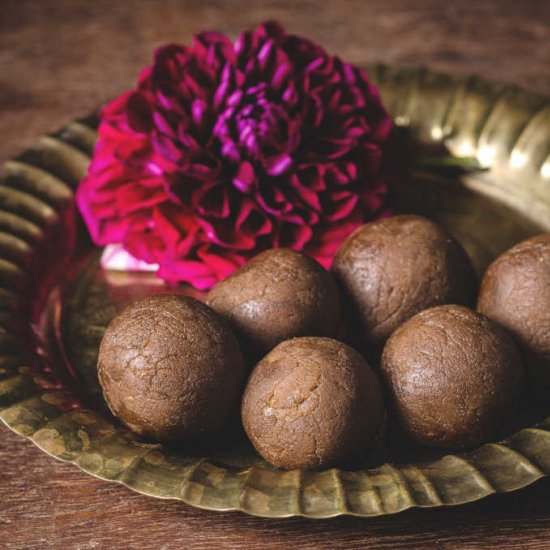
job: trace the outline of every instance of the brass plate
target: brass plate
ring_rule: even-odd
[[[237,510],[264,517],[301,516],[323,518],[346,514],[369,516],[394,513],[413,507],[437,507],[474,501],[496,492],[514,491],[550,474],[550,420],[523,419],[523,427],[505,439],[462,454],[408,454],[381,455],[355,470],[331,469],[319,472],[277,471],[259,459],[243,438],[208,449],[176,449],[142,440],[121,426],[106,410],[98,390],[94,369],[98,343],[107,322],[123,304],[143,294],[166,291],[160,282],[146,275],[110,274],[97,269],[98,251],[92,248],[82,228],[75,228],[73,190],[85,173],[96,139],[93,120],[71,122],[57,133],[41,138],[35,147],[2,167],[0,174],[0,418],[14,431],[28,438],[52,456],[73,463],[94,476],[122,483],[134,490],[154,497],[177,499],[197,507],[218,511]],[[489,170],[453,180],[419,173],[398,191],[399,210],[421,213],[441,221],[461,240],[470,253],[479,272],[500,252],[526,237],[550,229],[550,100],[514,88],[492,84],[476,78],[456,78],[421,70],[406,70],[377,66],[369,69],[398,125],[410,126],[415,134],[426,141],[444,141],[456,156],[475,156]]]

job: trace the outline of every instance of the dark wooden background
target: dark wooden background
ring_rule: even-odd
[[[291,30],[309,36],[345,58],[358,63],[378,61],[402,65],[424,65],[434,69],[481,75],[550,95],[550,2],[546,0],[456,0],[452,2],[429,0],[303,0],[158,0],[127,1],[89,0],[0,0],[0,160],[5,160],[33,142],[42,133],[52,130],[71,118],[88,113],[133,84],[139,69],[149,62],[153,47],[171,41],[188,41],[192,34],[207,27],[234,35],[266,18],[277,18]],[[550,482],[544,481],[517,493],[492,497],[480,503],[459,508],[407,512],[397,516],[374,519],[342,518],[328,521],[288,520],[263,520],[235,513],[223,514],[202,512],[176,502],[160,501],[137,495],[122,487],[91,478],[70,465],[55,461],[2,426],[0,430],[0,547],[13,549],[220,548],[397,548],[406,546],[424,548],[550,548]]]

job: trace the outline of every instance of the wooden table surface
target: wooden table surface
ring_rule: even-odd
[[[170,41],[188,41],[192,34],[206,27],[233,35],[268,18],[278,19],[293,31],[310,36],[341,56],[358,63],[378,61],[402,65],[424,65],[434,69],[478,74],[550,95],[550,3],[546,0],[498,0],[445,2],[433,0],[334,0],[330,1],[190,0],[142,1],[0,0],[0,160],[5,160],[72,117],[86,114],[133,84],[139,68],[148,63],[153,47]],[[91,478],[73,466],[57,462],[2,426],[0,430],[0,547],[13,549],[220,548],[433,548],[550,548],[550,481],[543,481],[522,491],[489,498],[480,503],[451,509],[409,511],[397,516],[372,519],[344,518],[326,521],[258,519],[235,513],[223,514],[203,512],[179,503],[146,498],[119,486]]]

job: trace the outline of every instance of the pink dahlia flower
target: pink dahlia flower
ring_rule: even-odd
[[[192,46],[169,45],[156,50],[153,64],[141,73],[137,87],[114,100],[101,113],[98,143],[87,175],[78,189],[77,201],[94,241],[100,245],[117,243],[138,260],[158,265],[158,275],[168,281],[185,281],[201,289],[210,287],[264,248],[287,247],[304,252],[328,267],[340,243],[355,227],[386,212],[387,176],[385,169],[391,121],[365,71],[326,53],[323,48],[305,39],[285,32],[279,25],[270,22],[240,36],[234,43],[223,35],[207,32],[195,36]]]

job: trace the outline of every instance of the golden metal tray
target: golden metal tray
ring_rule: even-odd
[[[96,349],[106,324],[125,303],[145,294],[167,291],[163,284],[149,275],[104,273],[97,267],[98,257],[82,228],[77,225],[72,192],[85,173],[96,139],[93,119],[73,121],[54,134],[42,137],[34,148],[4,165],[0,173],[0,418],[14,431],[28,438],[52,456],[73,463],[92,475],[125,484],[131,489],[154,497],[177,499],[197,507],[218,511],[235,510],[266,517],[306,516],[319,519],[344,514],[367,516],[395,513],[411,507],[436,507],[474,501],[496,492],[514,491],[550,474],[550,417],[527,417],[507,439],[460,454],[397,452],[378,456],[354,471],[331,469],[317,472],[279,471],[262,462],[243,437],[210,448],[178,449],[141,440],[118,423],[107,411],[98,388],[95,370]],[[437,177],[420,171],[396,192],[400,210],[428,215],[446,225],[467,248],[479,273],[503,250],[530,235],[550,230],[550,100],[515,88],[492,84],[476,78],[457,78],[416,69],[407,70],[376,66],[369,69],[398,125],[407,126],[424,141],[443,141],[456,156],[475,156],[487,170],[459,178]]]

